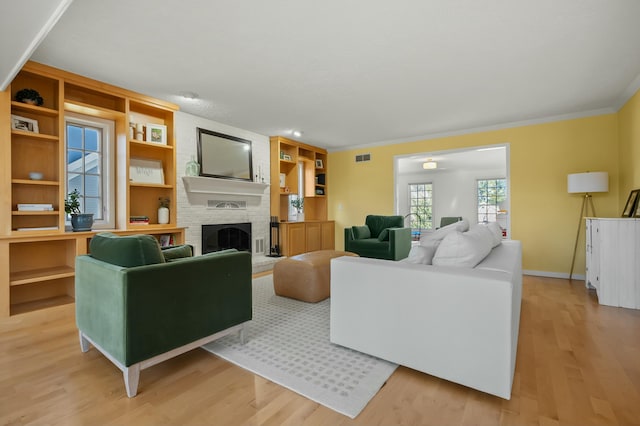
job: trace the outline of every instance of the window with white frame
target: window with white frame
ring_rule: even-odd
[[[94,117],[68,113],[65,117],[66,169],[66,190],[67,194],[77,189],[80,194],[80,210],[84,213],[94,213],[94,228],[115,228],[115,208],[114,191],[115,185],[113,169],[115,152],[114,147],[114,122]]]
[[[432,183],[414,183],[408,185],[409,199],[409,209],[410,227],[415,230],[433,229],[433,194]]]
[[[490,179],[477,179],[477,217],[478,223],[496,222],[498,213],[501,209],[501,204],[505,201],[507,196],[506,179],[502,178],[494,178]]]

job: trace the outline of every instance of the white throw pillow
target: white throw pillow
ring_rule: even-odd
[[[407,258],[400,261],[404,262],[409,263],[431,265],[433,257],[440,242],[441,241],[434,241],[429,245],[413,245]]]
[[[420,245],[427,246],[431,245],[432,241],[440,241],[444,238],[449,234],[456,231],[461,232],[466,232],[469,228],[469,224],[468,220],[464,219],[462,220],[443,227],[432,232],[426,233],[421,236],[420,241]]]
[[[465,233],[456,231],[447,235],[441,242],[437,249],[431,264],[438,266],[459,266],[473,268],[479,263],[491,252],[492,246],[491,238],[486,228],[482,227],[475,227]]]
[[[491,233],[492,241],[492,248],[498,246],[502,241],[502,229],[500,225],[496,222],[489,222],[488,224],[484,225],[490,232]]]

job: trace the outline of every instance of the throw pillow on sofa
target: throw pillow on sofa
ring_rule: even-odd
[[[371,233],[369,227],[366,225],[362,226],[353,226],[352,229],[353,234],[355,239],[366,239],[371,238]]]
[[[437,249],[432,261],[432,265],[443,266],[458,266],[472,268],[482,261],[492,250],[492,240],[488,230],[484,227],[480,227],[476,226],[467,232],[462,232],[456,231],[447,235],[441,242]]]
[[[390,235],[390,229],[395,229],[393,228],[384,228],[377,237],[380,242],[387,241],[389,241]]]
[[[423,242],[426,242],[427,245],[430,245],[432,241],[440,241],[446,237],[450,233],[458,231],[459,232],[463,232],[468,231],[469,227],[469,223],[467,219],[462,220],[454,223],[443,227],[431,232],[421,235],[420,241],[420,245],[425,245]]]
[[[490,232],[492,237],[492,247],[497,247],[502,241],[502,229],[498,223],[496,222],[489,222],[488,224],[484,225]]]
[[[413,245],[407,258],[400,260],[400,262],[404,262],[408,263],[419,264],[431,265],[433,257],[440,242],[441,241],[433,241],[431,245]]]

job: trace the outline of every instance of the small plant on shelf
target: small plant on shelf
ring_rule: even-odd
[[[293,198],[291,201],[291,205],[296,209],[298,213],[301,213],[303,209],[304,203],[304,198],[302,197],[296,197],[298,198]]]
[[[170,204],[170,199],[166,197],[159,197],[159,207],[169,208]]]
[[[94,219],[93,218],[93,213],[82,213],[80,209],[80,198],[81,196],[77,188],[71,192],[65,200],[65,212],[71,216],[71,223],[73,232],[86,231],[90,231],[92,227]]]
[[[65,199],[65,212],[68,214],[81,214],[80,207],[80,200],[79,202],[80,195],[77,189],[74,189],[70,194],[69,192],[67,199]]]

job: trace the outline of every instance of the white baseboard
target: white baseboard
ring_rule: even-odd
[[[545,271],[523,270],[523,274],[526,275],[545,277],[552,278],[569,279],[569,274],[567,273],[551,272]],[[572,278],[575,280],[585,280],[586,276],[581,274],[573,274]]]

